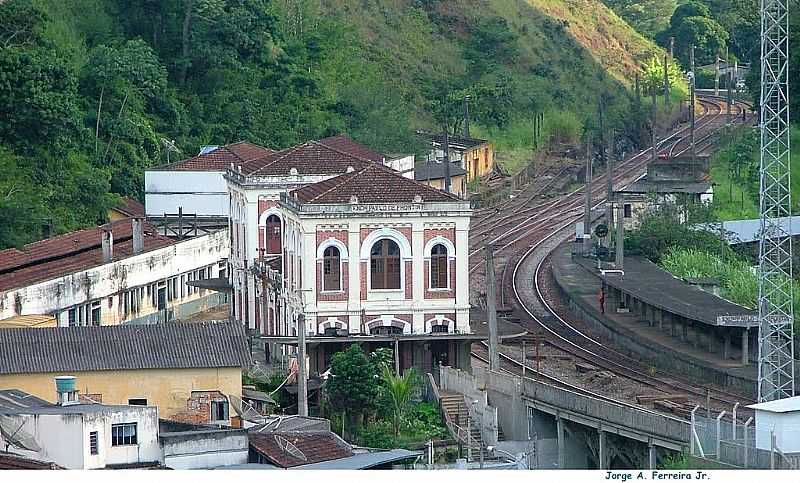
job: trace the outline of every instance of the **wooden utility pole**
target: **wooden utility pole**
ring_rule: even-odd
[[[470,137],[470,127],[469,104],[470,96],[466,95],[464,98],[464,118],[463,135],[466,139]]]
[[[617,269],[622,270],[624,263],[624,200],[621,195],[618,200],[617,212],[616,243],[615,264]]]
[[[694,161],[696,157],[695,146],[695,70],[695,64],[694,53],[695,45],[690,45],[690,70],[691,74],[690,91],[690,144],[692,161]]]
[[[444,136],[445,168],[445,191],[450,194],[451,190],[451,175],[450,171],[451,163],[450,165],[449,146],[449,138],[448,127],[445,122]]]
[[[308,416],[307,372],[306,363],[306,327],[304,314],[301,311],[297,316],[298,350],[298,416]]]
[[[493,247],[490,243],[485,246],[486,268],[486,300],[487,320],[489,328],[489,370],[499,370],[498,338],[497,329],[496,299],[495,288],[496,278],[493,257]]]
[[[652,152],[651,161],[655,162],[657,158],[656,130],[657,112],[657,108],[656,93],[655,87],[651,93],[652,102],[651,111],[651,140]]]
[[[587,258],[591,253],[591,211],[592,189],[592,164],[593,152],[591,142],[591,136],[587,135],[586,157],[585,190],[585,207],[583,223],[583,241],[582,245],[583,255]]]
[[[666,109],[669,105],[669,93],[670,91],[668,70],[669,66],[669,59],[667,54],[665,52],[664,57],[664,61],[663,65],[664,69],[663,81],[664,97],[664,105]]]

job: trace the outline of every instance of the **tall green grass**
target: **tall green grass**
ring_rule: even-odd
[[[695,249],[680,249],[672,248],[661,260],[661,266],[675,276],[683,278],[710,277],[720,281],[721,296],[735,303],[751,309],[757,309],[758,291],[758,283],[756,269],[744,261],[734,256],[725,257]],[[794,325],[800,330],[800,315],[797,311],[800,307],[800,283],[796,280],[791,282],[793,303],[796,308]]]

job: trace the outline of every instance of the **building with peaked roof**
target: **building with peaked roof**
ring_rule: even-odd
[[[159,167],[147,169],[145,173],[145,203],[147,216],[153,220],[168,219],[169,214],[176,215],[180,213],[197,215],[202,223],[211,224],[216,221],[224,226],[228,213],[228,198],[226,185],[223,175],[230,165],[240,165],[274,152],[268,148],[244,141],[226,145],[205,147],[198,155]]]
[[[15,388],[45,400],[54,400],[56,395],[53,385],[55,376],[69,375],[77,377],[77,386],[83,399],[110,404],[134,404],[158,406],[160,417],[194,423],[232,424],[228,396],[242,397],[241,368],[250,364],[249,348],[242,324],[229,322],[202,322],[121,326],[12,329],[0,329],[0,388]],[[0,407],[19,402],[0,393]]]
[[[159,234],[152,225],[138,218],[128,218],[97,227],[77,231],[38,241],[24,246],[0,251],[0,326],[25,325],[34,318],[55,319],[55,323],[37,324],[65,326],[78,325],[107,325],[148,323],[186,318],[198,312],[226,302],[228,295],[188,285],[197,280],[224,277],[229,248],[228,232],[222,231],[191,239],[179,241]]]
[[[448,140],[450,161],[459,164],[466,172],[467,182],[471,182],[490,172],[494,166],[494,148],[490,141],[481,139],[449,135]],[[445,157],[445,133],[433,133],[417,131],[417,135],[430,144],[431,149],[426,158],[426,162],[442,162]]]
[[[446,189],[447,167],[443,162],[423,162],[416,165],[414,171],[414,179],[427,185],[441,190]],[[462,198],[466,197],[467,193],[466,182],[467,184],[466,171],[458,162],[451,162],[450,169],[450,189],[452,193]]]
[[[441,362],[468,364],[463,355],[468,342],[440,336],[454,333],[469,338],[468,263],[468,232],[471,213],[469,202],[406,177],[383,165],[330,148],[321,142],[311,141],[230,170],[227,176],[231,193],[233,316],[272,342],[286,344],[286,337],[297,336],[295,316],[304,311],[307,335],[321,338],[332,334],[390,334],[405,335],[440,334],[426,351],[421,344],[406,344],[401,366],[427,368]],[[326,347],[314,352],[314,367],[323,368],[337,347]]]

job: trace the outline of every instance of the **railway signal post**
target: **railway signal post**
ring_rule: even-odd
[[[486,300],[487,320],[489,332],[489,370],[499,370],[498,340],[497,327],[496,299],[495,286],[496,281],[493,257],[493,245],[489,244],[485,245],[486,267]]]

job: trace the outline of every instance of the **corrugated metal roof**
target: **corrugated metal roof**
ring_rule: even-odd
[[[395,449],[391,450],[354,454],[353,456],[293,467],[290,469],[303,470],[366,470],[377,466],[419,457],[423,454],[421,451],[412,451],[404,449]]]
[[[135,369],[236,367],[249,364],[250,358],[244,327],[236,322],[200,322],[196,323],[172,323],[168,324],[85,327],[34,328],[14,328],[0,330],[0,374],[69,372]]]
[[[20,315],[0,320],[0,329],[9,328],[30,328],[37,327],[41,328],[48,327],[56,327],[57,323],[54,316],[50,315],[28,314],[30,315]]]

